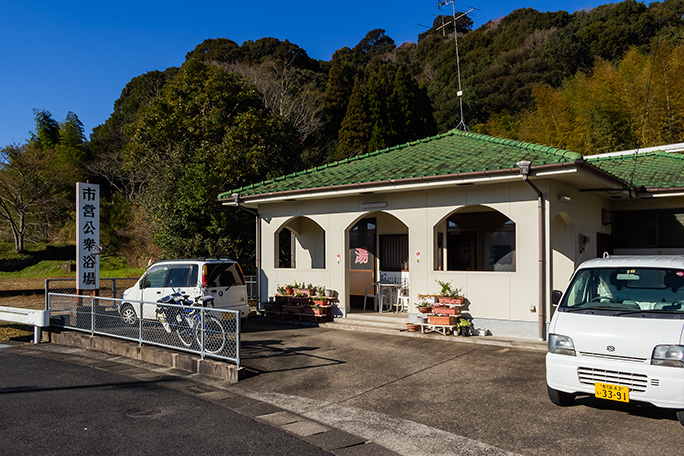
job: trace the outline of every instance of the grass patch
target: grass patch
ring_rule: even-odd
[[[11,242],[0,242],[0,260],[24,260],[33,258],[33,257],[42,253],[47,249],[47,244],[44,243],[32,244],[25,243],[24,248],[25,252],[20,254],[15,252],[14,244]]]
[[[76,278],[75,273],[63,270],[61,267],[65,262],[60,260],[45,260],[33,265],[32,265],[18,271],[0,271],[0,279],[64,278]],[[146,268],[134,268],[128,267],[124,259],[117,257],[107,257],[105,256],[101,258],[100,269],[100,278],[113,278],[140,277]]]
[[[0,342],[6,342],[10,340],[25,342],[29,342],[33,340],[33,327],[29,325],[25,325],[21,324],[0,322]]]

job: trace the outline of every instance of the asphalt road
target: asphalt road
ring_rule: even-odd
[[[48,452],[57,447],[64,454],[106,453],[115,454],[179,454],[197,450],[223,454],[320,454],[326,449],[336,454],[469,455],[647,455],[680,454],[684,448],[684,430],[672,412],[634,404],[622,404],[585,397],[569,408],[555,407],[547,398],[544,376],[544,351],[502,346],[303,327],[295,327],[249,321],[243,334],[242,359],[246,377],[235,385],[114,358],[81,349],[67,349],[45,344],[0,350],[0,454]]]
[[[150,373],[133,367],[104,360],[94,360],[58,357],[54,359],[23,355],[13,348],[0,349],[0,454],[91,455],[95,454],[148,455],[158,454],[173,455],[205,454],[210,455],[280,455],[284,454],[313,455],[330,454],[280,429],[261,423],[219,404],[232,398],[226,394],[212,403],[184,390],[197,392],[199,386],[178,376]],[[143,378],[130,377],[126,372]]]
[[[243,334],[242,363],[254,376],[238,383],[241,391],[325,424],[335,423],[340,428],[402,454],[496,454],[500,452],[528,455],[574,456],[578,454],[637,455],[679,454],[684,451],[684,430],[672,412],[634,404],[624,404],[587,397],[580,398],[575,406],[564,408],[553,405],[547,398],[544,363],[545,350],[532,350],[315,328],[274,329],[251,322],[251,331]]]

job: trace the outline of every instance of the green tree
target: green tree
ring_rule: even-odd
[[[365,87],[360,78],[356,78],[345,116],[342,122],[339,134],[337,149],[336,153],[333,159],[336,160],[361,154],[367,152],[367,145],[370,138],[370,130],[371,126],[369,121]]]
[[[32,146],[42,149],[54,149],[59,141],[59,123],[52,118],[52,115],[49,111],[40,109],[33,109],[36,128],[35,133],[31,131],[29,141]]]
[[[243,260],[250,251],[246,246],[252,241],[251,216],[228,211],[215,201],[217,191],[243,186],[298,169],[296,132],[278,116],[274,116],[266,110],[257,91],[238,76],[190,59],[181,68],[177,75],[164,86],[159,97],[143,110],[137,122],[127,154],[127,164],[148,177],[141,201],[156,229],[156,238],[167,254],[174,256],[232,254]]]
[[[369,138],[365,150],[367,152],[371,152],[375,150],[379,150],[395,144],[396,138],[396,133],[393,126],[398,122],[395,116],[396,112],[392,97],[393,88],[383,67],[378,74],[371,76],[367,84],[366,99],[370,132]]]

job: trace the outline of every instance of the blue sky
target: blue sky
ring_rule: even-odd
[[[415,42],[419,33],[425,30],[417,24],[431,25],[435,15],[440,13],[434,0],[399,0],[384,2],[351,0],[341,1],[212,1],[137,1],[121,0],[117,2],[33,0],[0,0],[0,61],[4,63],[0,75],[0,147],[25,141],[34,127],[32,109],[37,108],[49,110],[57,121],[63,121],[68,111],[74,111],[84,124],[87,137],[94,127],[104,122],[112,112],[114,102],[127,82],[144,72],[182,65],[186,53],[207,38],[228,38],[238,43],[270,36],[296,43],[312,57],[328,61],[334,51],[344,46],[354,47],[371,29],[382,28],[398,43]],[[490,20],[505,16],[516,8],[529,7],[544,11],[588,9],[607,2],[584,0],[570,1],[494,1],[476,3],[456,2],[457,10],[465,11],[472,5],[481,9],[470,13],[476,28]],[[451,12],[450,5],[442,14]]]

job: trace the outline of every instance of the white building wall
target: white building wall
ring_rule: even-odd
[[[262,218],[262,296],[274,296],[277,286],[296,281],[324,285],[339,292],[339,306],[344,312],[348,311],[347,230],[363,217],[376,216],[379,234],[405,233],[408,226],[410,294],[412,303],[418,300],[418,294],[434,294],[440,289],[435,280],[451,281],[454,286],[461,288],[470,303],[470,312],[476,320],[489,321],[490,325],[496,320],[522,323],[528,334],[518,334],[522,336],[536,337],[538,313],[529,310],[538,305],[538,224],[536,195],[529,186],[521,182],[483,186],[461,187],[287,202],[259,205],[259,212]],[[434,227],[459,208],[471,205],[482,205],[498,210],[516,223],[516,270],[512,272],[486,271],[434,271]],[[314,269],[298,260],[296,269],[276,269],[275,233],[285,223],[297,216],[305,216],[316,222],[325,232],[325,269]],[[362,203],[387,202],[383,209],[362,210]],[[547,209],[547,226],[550,215]]]

